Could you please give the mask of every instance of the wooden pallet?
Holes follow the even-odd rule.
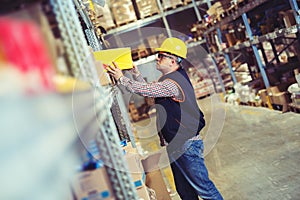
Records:
[[[184,5],[183,3],[179,3],[175,5],[173,5],[170,7],[164,8],[164,12],[165,11],[173,10]]]
[[[107,31],[111,30],[116,28],[116,26],[110,26],[112,27],[107,27],[106,30]]]
[[[137,19],[135,19],[131,20],[122,22],[117,23],[119,22],[116,22],[116,26],[118,27],[126,25],[137,21]]]
[[[156,12],[143,16],[140,15],[140,19],[143,19],[151,17],[155,15],[159,14],[159,12]]]

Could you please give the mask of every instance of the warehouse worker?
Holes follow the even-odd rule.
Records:
[[[167,150],[174,178],[176,189],[182,200],[198,200],[198,195],[203,199],[219,200],[223,198],[213,183],[209,178],[207,169],[204,162],[203,151],[203,142],[200,137],[199,132],[205,125],[203,114],[198,107],[193,87],[186,72],[181,65],[182,60],[186,58],[187,48],[184,42],[176,38],[167,38],[162,44],[160,48],[157,48],[156,69],[160,71],[162,75],[157,82],[150,83],[146,83],[139,72],[135,67],[131,70],[134,77],[137,81],[132,80],[124,76],[116,63],[112,66],[106,68],[109,74],[113,76],[119,84],[123,85],[131,92],[147,97],[154,97],[156,106],[157,128],[167,143]]]

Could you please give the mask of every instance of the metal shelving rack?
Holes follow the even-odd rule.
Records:
[[[233,82],[237,83],[234,73],[229,56],[227,55],[230,53],[236,52],[244,48],[252,48],[253,51],[264,82],[265,88],[270,87],[269,81],[265,71],[265,67],[259,55],[257,46],[261,43],[266,41],[270,41],[284,36],[290,34],[297,34],[299,38],[299,30],[300,26],[299,25],[300,13],[298,5],[296,0],[289,0],[290,5],[294,12],[295,19],[297,24],[293,26],[274,31],[261,36],[253,36],[248,20],[247,14],[248,12],[269,1],[270,0],[260,0],[258,1],[253,1],[244,6],[240,9],[231,15],[223,19],[219,22],[205,31],[205,34],[208,34],[216,30],[218,37],[220,43],[222,43],[222,38],[220,29],[221,25],[229,23],[241,17],[246,28],[246,32],[249,38],[249,40],[221,50],[212,54],[213,57],[224,56],[228,65]]]
[[[115,195],[117,199],[138,199],[134,186],[129,174],[127,165],[121,150],[120,141],[120,137],[117,130],[111,113],[112,99],[108,93],[108,90],[102,87],[97,76],[97,71],[90,51],[77,15],[74,3],[78,3],[77,1],[67,0],[63,1],[55,0],[51,0],[50,2],[53,8],[61,33],[64,45],[67,51],[68,57],[72,64],[72,68],[75,72],[74,74],[76,78],[89,82],[93,89],[93,96],[89,96],[94,99],[94,104],[91,109],[93,109],[95,113],[90,121],[97,121],[97,126],[95,136],[96,143],[99,150],[99,158],[108,166],[107,170]],[[99,47],[99,45],[96,37],[90,37],[89,42]],[[88,30],[92,33],[92,28]],[[79,133],[82,134],[91,134],[89,133]]]

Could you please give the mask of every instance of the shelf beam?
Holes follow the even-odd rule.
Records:
[[[259,37],[255,36],[253,36],[252,40],[248,40],[244,42],[233,46],[214,53],[214,55],[221,55],[225,53],[228,53],[238,51],[244,48],[250,47],[253,45],[258,45],[258,44],[263,42],[268,41],[291,34],[296,34],[300,29],[300,25],[295,25],[290,27],[281,29],[267,34]]]
[[[161,0],[156,0],[157,2],[157,4],[159,8],[160,13],[161,13],[160,15],[162,19],[167,32],[168,37],[172,37],[172,35],[167,19],[166,20],[167,13],[164,12],[163,9],[162,5],[160,1]]]
[[[226,17],[212,27],[207,30],[206,30],[204,34],[208,34],[208,33],[213,31],[220,27],[224,24],[230,23],[230,22],[235,20],[240,17],[243,13],[246,13],[252,10],[258,6],[268,1],[269,0],[257,0],[249,3],[241,8],[240,8],[231,15],[227,17]]]

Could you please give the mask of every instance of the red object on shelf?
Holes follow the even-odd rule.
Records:
[[[38,26],[34,22],[10,18],[4,17],[0,17],[0,47],[4,61],[11,64],[21,71],[25,75],[32,73],[38,74],[40,82],[41,86],[46,90],[53,89],[52,78],[54,74],[53,65],[46,47],[43,36]]]

